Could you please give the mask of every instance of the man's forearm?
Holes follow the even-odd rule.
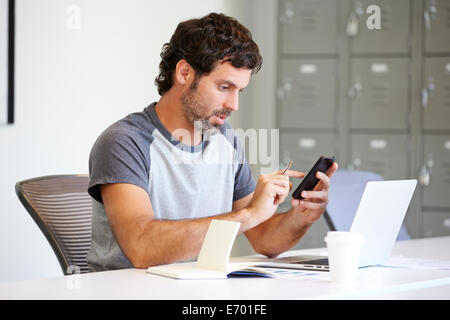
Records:
[[[275,214],[269,219],[252,229],[246,232],[247,237],[256,252],[263,254],[269,257],[276,257],[281,253],[290,249],[301,239],[310,227],[312,224],[299,224],[299,219],[294,216],[295,214],[292,209],[286,212]]]
[[[246,231],[251,225],[250,212],[246,209],[242,209],[237,211],[214,216],[196,219],[184,220],[148,220],[143,223],[139,231],[139,235],[136,239],[131,261],[136,268],[145,268],[154,265],[167,264],[196,257],[199,253],[205,236],[212,219],[218,219],[241,222],[239,233]]]

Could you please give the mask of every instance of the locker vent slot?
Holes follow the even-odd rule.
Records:
[[[301,107],[315,107],[316,105],[315,100],[316,102],[316,96],[315,87],[316,86],[312,85],[303,84],[298,86],[298,92],[300,104]]]
[[[301,27],[302,31],[309,32],[317,32],[317,27],[319,18],[317,12],[313,10],[303,10],[300,12],[301,20]]]
[[[444,86],[444,106],[446,107],[450,107],[450,82],[447,82]]]
[[[392,19],[391,14],[392,10],[391,8],[387,6],[386,8],[381,7],[380,9],[381,19],[381,29],[385,29],[384,30],[393,28],[392,27]]]
[[[370,105],[374,107],[387,107],[389,104],[390,97],[389,86],[386,84],[378,83],[380,84],[374,84],[371,86],[370,101]]]

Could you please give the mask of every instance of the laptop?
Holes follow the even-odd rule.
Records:
[[[365,238],[365,242],[362,247],[359,266],[363,267],[377,265],[385,263],[390,256],[398,234],[410,203],[418,180],[409,180],[377,181],[371,181],[367,183],[349,232],[357,232],[362,234]],[[266,267],[329,271],[328,258],[325,256],[310,256],[293,256],[268,259],[257,266]]]

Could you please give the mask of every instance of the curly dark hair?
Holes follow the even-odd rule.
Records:
[[[263,62],[257,45],[253,40],[250,31],[235,19],[223,14],[211,13],[206,16],[199,19],[192,19],[179,23],[169,43],[164,44],[161,54],[160,73],[155,80],[160,95],[162,95],[170,89],[173,84],[172,75],[179,60],[184,59],[194,68],[196,79],[208,74],[213,70],[219,60],[229,61],[234,67],[251,69],[253,74],[259,71]]]

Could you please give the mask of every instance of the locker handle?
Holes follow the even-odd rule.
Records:
[[[430,171],[427,166],[426,167],[425,165],[421,167],[418,179],[420,185],[424,187],[429,186],[430,182]]]
[[[436,20],[437,16],[437,8],[436,4],[434,0],[432,0],[430,3],[429,8],[424,11],[424,19],[425,25],[427,29],[431,29],[431,24],[432,20]]]
[[[427,87],[422,89],[422,105],[425,109],[426,108],[429,106],[431,98],[433,94],[435,87],[434,80],[431,76],[429,79],[428,85]]]
[[[348,91],[348,97],[353,100],[354,99],[358,98],[360,96],[362,89],[362,85],[360,81],[356,81]]]
[[[347,36],[352,37],[356,37],[359,33],[359,20],[356,14],[352,11],[349,15],[347,20],[346,31]]]

